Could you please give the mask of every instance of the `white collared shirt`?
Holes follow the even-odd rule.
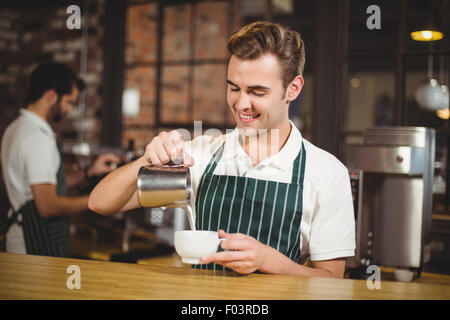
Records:
[[[290,122],[292,127],[289,137],[282,149],[277,153],[253,166],[250,158],[245,152],[240,142],[238,128],[224,135],[216,136],[203,135],[185,143],[185,151],[194,158],[194,166],[190,167],[193,196],[190,201],[195,213],[195,200],[199,183],[208,163],[215,152],[226,141],[222,157],[214,171],[215,175],[239,176],[285,183],[291,183],[294,160],[297,156],[301,148],[302,140],[305,146],[306,157],[303,198],[303,209],[301,225],[300,244],[302,260],[310,255],[312,261],[317,261],[354,256],[355,244],[355,224],[352,197],[348,170],[339,160],[329,153],[319,148],[302,138],[300,131]]]
[[[55,134],[49,124],[42,118],[35,113],[25,109],[20,109],[20,116],[13,121],[6,129],[2,138],[1,151],[2,172],[8,195],[11,204],[14,210],[18,210],[21,206],[33,198],[32,192],[30,186],[36,184],[57,184],[57,174],[60,164],[60,158],[57,146]],[[22,229],[18,224],[14,224],[7,234],[7,252],[25,253],[25,249],[23,239]]]

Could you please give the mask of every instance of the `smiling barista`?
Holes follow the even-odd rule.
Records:
[[[147,145],[145,154],[134,162],[112,172],[99,183],[90,195],[89,208],[101,214],[111,214],[120,210],[126,210],[139,206],[136,191],[137,174],[140,167],[148,164],[159,165],[184,158],[184,165],[190,167],[197,230],[219,230],[219,236],[225,239],[220,246],[227,251],[218,252],[202,259],[205,264],[196,267],[219,269],[226,267],[245,274],[257,271],[267,273],[342,278],[345,270],[345,257],[354,256],[355,242],[355,227],[350,183],[347,168],[333,156],[302,138],[301,134],[288,117],[289,103],[298,97],[305,81],[302,76],[305,60],[304,44],[299,34],[280,25],[267,22],[257,22],[246,26],[233,34],[229,40],[228,47],[231,56],[228,67],[227,100],[238,127],[230,133],[218,136],[205,135],[183,144],[181,135],[176,131],[162,132]],[[307,267],[301,264],[309,254],[313,267]]]

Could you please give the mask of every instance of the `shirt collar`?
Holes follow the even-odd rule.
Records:
[[[258,166],[272,166],[284,171],[287,171],[290,166],[294,161],[298,154],[301,148],[302,136],[300,132],[296,127],[292,121],[289,121],[291,125],[291,131],[285,144],[279,152],[259,163]],[[226,142],[224,148],[222,159],[229,160],[239,157],[246,158],[250,160],[240,142],[238,129],[237,127],[231,132],[226,134],[225,139]]]
[[[49,123],[39,116],[39,115],[32,111],[25,109],[20,109],[20,111],[21,115],[30,121],[31,121],[40,128],[43,132],[52,137],[56,137],[56,134],[52,129]]]
[[[264,165],[265,164],[269,165],[274,166],[284,171],[287,171],[295,160],[299,153],[301,149],[302,141],[302,136],[300,132],[296,127],[292,121],[290,121],[291,127],[291,131],[287,140],[285,144],[281,150],[277,153],[271,157],[261,162],[260,165]]]

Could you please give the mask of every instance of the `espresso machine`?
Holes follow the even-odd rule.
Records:
[[[356,247],[355,258],[347,262],[349,268],[365,268],[370,265],[386,266],[401,269],[409,269],[419,276],[424,266],[430,259],[431,248],[430,243],[432,212],[432,188],[434,169],[435,145],[435,129],[421,127],[375,127],[364,130],[364,143],[358,144],[346,145],[345,161],[349,171],[354,203],[356,227]]]

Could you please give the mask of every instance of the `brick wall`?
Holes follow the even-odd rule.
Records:
[[[0,134],[3,134],[4,129],[18,113],[19,108],[25,107],[24,102],[27,89],[27,80],[32,69],[41,61],[50,60],[67,64],[78,74],[80,73],[81,39],[81,30],[69,30],[66,26],[66,21],[69,16],[66,12],[68,4],[77,4],[81,8],[82,16],[85,11],[80,1],[58,2],[34,1],[32,5],[27,7],[18,3],[16,8],[12,5],[7,9],[0,9],[0,108],[2,116],[0,122]],[[87,73],[84,79],[87,85],[86,98],[86,117],[82,124],[85,130],[86,139],[93,142],[99,142],[99,110],[101,106],[101,96],[102,74],[103,70],[101,40],[102,35],[101,18],[103,6],[103,0],[92,0],[89,10],[89,32]],[[76,139],[78,122],[78,112],[76,108],[72,114],[58,125],[56,129],[66,141]]]
[[[156,62],[157,56],[157,50],[155,49],[157,45],[157,24],[158,18],[157,5],[152,3],[153,4],[146,4],[133,6],[129,6],[127,10],[126,21],[126,44],[125,55],[126,63],[143,62]]]
[[[156,91],[156,68],[155,64],[157,59],[157,27],[158,19],[157,4],[151,3],[149,4],[135,5],[127,7],[126,22],[126,35],[125,58],[126,68],[124,74],[124,88],[134,88],[139,90],[140,98],[140,108],[138,116],[124,116],[123,121],[123,129],[122,136],[123,146],[127,146],[130,139],[136,142],[135,146],[139,151],[154,135],[154,126],[156,122],[155,115]]]

